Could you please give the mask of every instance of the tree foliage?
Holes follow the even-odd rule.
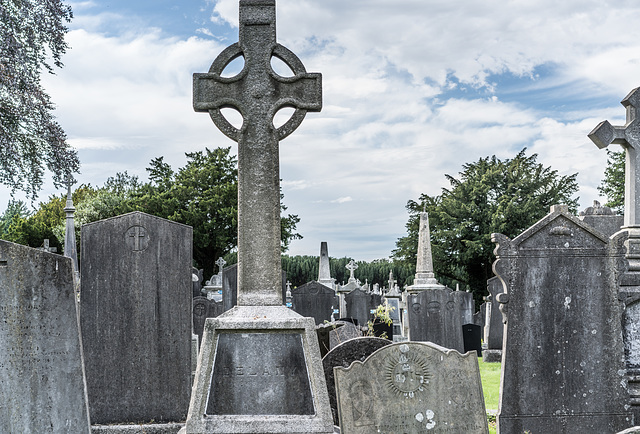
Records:
[[[75,216],[76,236],[79,241],[80,225],[135,211],[139,211],[188,225],[193,226],[193,251],[194,265],[205,270],[205,276],[213,273],[215,260],[234,250],[237,244],[237,159],[230,154],[230,148],[215,148],[186,154],[187,164],[175,171],[161,157],[153,159],[147,169],[149,182],[140,182],[137,177],[124,172],[111,177],[99,188],[83,185],[77,188],[72,195],[76,212]],[[4,239],[36,247],[40,246],[45,238],[50,239],[50,245],[61,248],[64,240],[66,195],[62,194],[42,203],[34,214],[13,219],[14,223],[3,235]],[[291,214],[281,217],[282,237],[282,247],[285,252],[292,239],[302,238],[295,230],[300,217]],[[5,211],[6,219],[17,212],[13,209]],[[287,207],[282,204],[283,213]]]
[[[607,148],[607,166],[604,174],[605,176],[602,182],[598,187],[599,193],[607,198],[605,205],[616,211],[619,215],[624,213],[625,180],[625,151],[612,151]]]
[[[0,183],[7,185],[12,191],[21,190],[34,200],[42,185],[45,168],[52,172],[54,185],[60,186],[68,175],[78,172],[79,164],[76,151],[68,145],[64,132],[53,116],[54,105],[42,87],[40,80],[42,69],[53,74],[54,67],[62,67],[61,58],[68,47],[64,39],[67,29],[64,24],[72,19],[72,9],[58,0],[0,0]],[[53,59],[53,66],[49,63],[48,58]]]
[[[556,171],[537,162],[537,154],[527,156],[524,149],[511,159],[501,160],[494,156],[480,159],[476,162],[464,164],[457,178],[446,175],[451,187],[442,189],[441,195],[432,197],[423,193],[418,201],[408,200],[407,209],[410,215],[407,225],[407,236],[400,238],[393,253],[394,258],[409,264],[416,264],[420,212],[425,209],[429,214],[434,271],[440,282],[454,288],[459,283],[463,289],[473,290],[478,302],[486,292],[486,282],[492,275],[493,251],[495,247],[490,238],[492,233],[500,233],[514,238],[548,213],[552,204],[567,204],[574,213],[577,209],[577,199],[571,198],[578,191],[577,174],[561,176]]]

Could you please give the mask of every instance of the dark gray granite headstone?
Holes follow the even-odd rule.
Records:
[[[353,362],[349,368],[335,367],[334,372],[341,432],[362,434],[379,433],[394,433],[411,434],[426,433],[489,434],[477,357],[473,352],[462,355],[457,352],[430,343],[414,342],[389,344],[376,351],[362,362]],[[506,431],[510,434],[523,431]]]
[[[612,264],[620,259],[613,254],[616,243],[569,213],[566,206],[554,206],[549,214],[512,240],[501,234],[493,234],[492,239],[497,245],[494,271],[506,285],[506,293],[499,295],[498,301],[506,305],[507,319],[504,342],[500,409],[497,418],[500,432],[513,433],[607,433],[620,431],[633,425],[633,416],[629,408],[623,356],[620,303],[617,298],[616,279]]]
[[[198,343],[201,345],[204,326],[206,318],[213,318],[223,313],[222,302],[218,302],[203,296],[193,298],[193,330],[196,335],[198,335]]]
[[[360,337],[362,337],[362,332],[360,328],[351,322],[347,321],[336,321],[335,324],[339,324],[342,326],[336,328],[329,333],[329,339],[330,349],[332,349],[348,340]]]
[[[461,324],[473,324],[474,322],[475,303],[471,292],[461,291],[455,291],[453,294],[459,305],[460,312],[461,316]]]
[[[369,294],[359,289],[355,289],[345,295],[346,307],[346,316],[357,320],[359,325],[366,326],[369,320],[373,318],[373,314],[370,312],[382,304],[382,295]]]
[[[486,326],[488,329],[486,332],[488,338],[487,343],[487,348],[494,350],[502,350],[503,342],[503,333],[504,329],[503,316],[499,308],[500,304],[497,300],[499,294],[503,293],[504,291],[501,281],[498,277],[493,277],[487,281],[487,288],[490,293],[491,301],[490,317],[486,320]]]
[[[455,292],[448,288],[442,289],[432,289],[423,291],[417,294],[409,294],[407,300],[407,307],[409,319],[410,335],[410,341],[426,341],[464,353],[464,344],[462,332],[462,315],[460,309],[461,304],[456,299]]]
[[[305,317],[313,317],[317,325],[331,320],[334,309],[339,307],[339,300],[334,290],[316,281],[312,281],[298,287],[291,291],[292,297],[292,307],[294,311]]]
[[[338,425],[338,415],[336,394],[333,368],[339,366],[347,368],[355,361],[363,361],[370,355],[377,350],[392,343],[389,340],[372,337],[358,337],[345,342],[338,345],[323,357],[322,361],[328,389],[330,402],[335,425]]]
[[[481,304],[479,309],[478,312],[474,313],[474,319],[473,323],[480,326],[484,330],[485,321],[486,315],[486,310],[487,302]]]
[[[73,276],[72,259],[58,255],[0,240],[0,433],[90,433],[86,386],[84,380]]]
[[[127,214],[82,226],[81,285],[81,327],[85,359],[91,421],[96,424],[134,422],[169,422],[185,420],[189,404],[191,385],[192,278],[192,227],[138,212]]]
[[[225,312],[237,305],[237,286],[238,282],[237,269],[237,263],[223,269],[222,287],[223,295],[222,293],[223,309]],[[286,273],[283,269],[282,274],[282,304],[286,306]]]
[[[462,326],[463,330],[464,350],[465,353],[469,351],[476,351],[478,357],[482,357],[482,327],[478,325],[474,324],[466,324]]]

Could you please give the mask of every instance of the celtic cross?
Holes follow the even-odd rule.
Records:
[[[307,73],[300,59],[289,50],[276,42],[276,23],[275,0],[240,0],[239,42],[228,47],[215,59],[208,72],[194,74],[193,91],[193,104],[196,111],[209,113],[216,126],[226,135],[238,143],[238,305],[282,305],[280,234],[279,142],[293,132],[301,123],[308,111],[320,111],[322,105],[321,86],[321,73]],[[241,55],[244,59],[244,67],[238,75],[229,78],[220,76],[226,66]],[[277,57],[290,67],[295,75],[286,78],[278,76],[271,67],[271,57]],[[273,117],[283,106],[295,108],[292,118],[279,128],[273,126]],[[243,123],[240,129],[236,128],[225,119],[221,112],[222,108],[234,108],[242,115]]]
[[[350,275],[349,282],[354,281],[355,281],[354,272],[358,267],[357,263],[352,259],[346,266],[346,268],[350,271]]]

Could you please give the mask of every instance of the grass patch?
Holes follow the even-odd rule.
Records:
[[[501,367],[501,363],[484,363],[482,358],[478,358],[478,362],[479,366],[486,409],[495,413],[498,409]],[[488,416],[489,428],[489,434],[496,434],[496,419],[495,415]]]

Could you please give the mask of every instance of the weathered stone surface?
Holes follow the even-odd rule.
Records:
[[[347,321],[340,321],[340,320],[333,323],[341,326],[336,328],[329,333],[330,350],[341,344],[351,339],[358,338],[362,336],[362,332],[360,328],[351,322]]]
[[[458,291],[454,291],[453,295],[457,302],[458,303],[461,317],[461,323],[462,325],[474,323],[474,318],[475,304],[472,292]]]
[[[359,289],[354,289],[354,290],[345,295],[347,317],[352,318],[358,321],[358,325],[362,326],[366,326],[368,321],[373,317],[371,311],[377,308],[382,302],[382,295],[369,294]]]
[[[627,434],[640,433],[640,426],[635,426],[637,427],[632,427],[618,433],[616,434]]]
[[[138,212],[134,212],[82,226],[81,285],[81,324],[91,419],[95,424],[183,421],[186,416],[191,388],[192,258],[192,229],[188,226]]]
[[[425,290],[445,288],[435,278],[432,257],[428,213],[423,212],[420,214],[419,233],[419,237],[417,255],[416,272],[413,284],[407,288],[408,292],[414,294]]]
[[[497,417],[500,432],[552,432],[562,434],[593,432],[616,432],[633,425],[633,418],[627,404],[628,396],[622,361],[622,343],[620,305],[616,298],[615,275],[612,268],[613,249],[607,237],[568,213],[567,206],[555,206],[549,214],[513,240],[498,234],[491,236],[497,244],[497,260],[493,268],[508,290],[498,297],[507,313],[504,347],[500,410]]]
[[[222,302],[217,302],[206,297],[201,296],[193,298],[193,331],[198,337],[198,342],[201,343],[203,334],[204,324],[207,318],[211,318],[216,317],[223,313],[223,306]]]
[[[91,428],[91,434],[174,434],[178,433],[180,429],[184,427],[184,423],[169,423],[165,424],[124,425],[93,425]]]
[[[383,347],[391,344],[390,340],[371,337],[358,337],[340,344],[335,347],[323,357],[322,362],[333,416],[334,424],[339,425],[338,417],[337,402],[333,368],[339,366],[347,368],[355,361],[363,361],[374,352]]]
[[[498,295],[504,292],[502,283],[498,277],[493,277],[487,281],[487,288],[490,294],[490,298],[491,308],[489,309],[490,313],[486,322],[486,328],[485,333],[487,337],[487,349],[502,350],[504,330],[503,316],[500,310],[500,303],[497,301]]]
[[[294,311],[305,317],[310,317],[314,318],[316,324],[321,324],[326,321],[330,321],[334,309],[338,309],[338,298],[333,290],[318,282],[312,281],[298,287],[291,291],[292,297],[292,307]]]
[[[82,356],[76,306],[72,259],[1,240],[0,242],[0,340],[0,433],[86,433],[90,432],[86,390],[82,364]]]
[[[597,201],[594,201],[593,206],[588,208],[581,212],[579,218],[584,222],[594,228],[608,237],[618,232],[624,223],[624,217],[621,215],[616,215],[609,207],[603,206]]]
[[[328,247],[327,242],[321,242],[321,245],[319,261],[319,271],[318,282],[324,285],[333,290],[335,287],[335,279],[331,278],[330,271],[330,262],[328,252]]]
[[[222,294],[223,310],[226,312],[238,304],[237,299],[238,277],[238,264],[234,264],[228,267],[225,267],[223,271],[222,284],[223,296]],[[286,305],[286,272],[282,270],[282,289],[281,293],[282,297],[282,305]]]
[[[312,319],[303,317],[283,306],[237,306],[230,311],[206,321],[204,334],[186,426],[186,433],[259,433],[268,432],[301,433],[332,432],[332,422],[325,380],[320,364],[312,361],[320,361],[316,332]]]
[[[483,360],[486,363],[500,363],[502,360],[502,350],[498,350],[486,349],[487,350],[483,350],[482,354]]]
[[[430,343],[394,343],[376,351],[363,362],[354,362],[349,368],[335,367],[334,371],[341,431],[345,433],[368,434],[377,432],[410,434],[427,432],[442,433],[488,434],[487,423],[477,359],[474,353],[463,355]]]
[[[455,292],[448,288],[427,290],[414,294],[408,295],[407,300],[408,320],[410,329],[409,336],[411,341],[426,341],[464,353],[464,344],[462,332],[462,317],[460,306],[455,297]]]

